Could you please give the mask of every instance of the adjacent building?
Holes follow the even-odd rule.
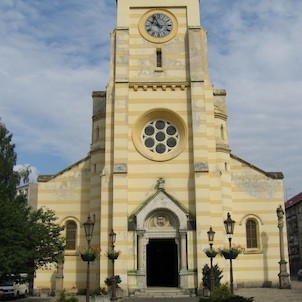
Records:
[[[245,246],[245,252],[233,261],[235,286],[274,286],[278,284],[279,263],[280,258],[276,208],[283,203],[283,174],[279,172],[267,172],[232,154],[228,138],[226,90],[214,88],[209,76],[207,52],[207,33],[200,23],[201,0],[164,0],[160,1],[138,0],[117,0],[117,26],[111,34],[111,42],[109,83],[105,91],[93,91],[92,138],[89,155],[54,175],[39,176],[38,195],[38,207],[46,206],[56,211],[60,223],[66,227],[67,248],[64,257],[64,288],[84,289],[86,284],[86,264],[79,255],[79,250],[87,246],[83,225],[89,215],[96,217],[92,244],[102,248],[101,256],[91,263],[91,287],[104,286],[104,280],[112,275],[112,264],[104,254],[110,249],[108,235],[112,229],[117,233],[115,247],[122,252],[115,263],[115,273],[121,277],[120,285],[125,295],[157,286],[164,287],[177,287],[184,291],[193,291],[201,287],[202,269],[209,260],[203,250],[209,246],[207,232],[211,226],[215,233],[214,248],[229,246],[223,223],[229,212],[236,223],[233,243]],[[56,266],[39,269],[35,283],[36,288],[55,287]],[[217,256],[214,260],[223,270],[223,282],[229,282],[229,261]]]
[[[37,202],[38,184],[36,183],[28,183],[28,184],[20,186],[17,188],[16,193],[18,195],[24,195],[26,198],[27,203],[34,209],[37,209]]]
[[[297,275],[298,270],[302,268],[302,192],[301,192],[287,201],[285,204],[286,219],[287,225],[287,229],[288,245],[289,253],[290,271],[292,275]]]

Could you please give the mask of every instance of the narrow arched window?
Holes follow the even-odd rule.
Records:
[[[158,67],[158,68],[162,67],[162,52],[161,48],[157,48],[156,51],[156,67]]]
[[[99,136],[100,130],[98,126],[95,131],[96,131],[95,134],[94,141],[98,141],[99,140]]]
[[[257,228],[257,223],[255,220],[251,219],[248,219],[246,223],[246,234],[247,248],[258,248]]]
[[[224,140],[224,127],[225,126],[221,125],[220,130],[221,139]]]
[[[76,243],[77,227],[76,223],[73,221],[67,221],[66,226],[66,250],[75,250],[76,248]]]

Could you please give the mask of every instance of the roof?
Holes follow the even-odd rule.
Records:
[[[302,192],[300,192],[300,193],[296,195],[290,199],[286,201],[285,206],[285,208],[288,208],[295,205],[296,204],[300,202],[302,202]]]
[[[70,170],[77,165],[78,165],[83,162],[90,158],[89,154],[88,156],[80,160],[64,169],[55,174],[51,175],[39,175],[37,181],[40,182],[47,182],[52,179],[60,175],[61,175],[67,171]]]
[[[230,154],[230,156],[234,159],[238,160],[239,161],[245,165],[248,166],[253,169],[261,173],[270,178],[275,179],[283,179],[284,177],[283,173],[281,172],[268,172],[264,171],[261,169],[251,164],[235,155],[234,154]]]

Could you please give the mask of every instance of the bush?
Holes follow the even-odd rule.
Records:
[[[203,277],[202,279],[202,283],[204,287],[210,290],[211,286],[211,281],[210,277],[211,273],[211,268],[207,265],[209,264],[205,264],[202,270]],[[222,271],[219,267],[217,263],[216,265],[213,266],[214,278],[214,287],[219,287],[220,285],[220,280],[222,279],[223,275],[222,276]]]
[[[107,286],[111,286],[112,284],[112,277],[109,278],[108,276],[104,281]],[[115,278],[117,286],[118,286],[118,283],[121,283],[121,279],[119,275],[115,275]]]
[[[67,296],[65,290],[64,290],[60,292],[57,299],[56,298],[56,302],[78,302],[78,299],[74,296]]]
[[[201,298],[199,302],[253,302],[254,298],[253,297],[247,298],[237,295],[232,294],[230,290],[227,285],[222,285],[220,286],[215,288],[212,292],[209,298]]]
[[[108,292],[105,287],[101,287],[97,288],[97,289],[93,291],[93,295],[101,295],[101,296],[109,294],[108,293]]]
[[[211,302],[218,301],[216,302],[225,301],[229,301],[226,299],[228,299],[234,296],[227,285],[224,284],[218,287],[217,287],[212,291],[210,296]]]

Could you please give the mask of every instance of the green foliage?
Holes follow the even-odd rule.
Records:
[[[14,151],[15,145],[11,143],[12,137],[8,132],[4,125],[0,121],[0,207],[1,211],[0,228],[0,278],[13,274],[26,273],[32,278],[36,269],[50,262],[57,262],[61,256],[64,250],[64,240],[60,235],[63,228],[55,223],[56,219],[55,213],[48,209],[40,209],[33,212],[26,202],[24,196],[15,197],[16,188],[22,179],[26,181],[30,171],[27,169],[17,172],[13,171],[13,168],[16,163],[16,155]]]
[[[33,276],[36,269],[45,265],[51,262],[60,262],[64,248],[64,239],[60,236],[63,228],[55,223],[56,219],[55,213],[48,209],[40,209],[36,211],[31,211],[29,207],[24,203],[20,203],[16,201],[0,201],[1,214],[0,227],[1,230],[0,235],[0,276],[21,273],[28,273],[29,276]]]
[[[112,284],[112,277],[107,277],[104,281],[107,286],[111,286]],[[116,284],[119,285],[117,284],[122,282],[120,277],[119,275],[115,275]]]
[[[57,299],[56,298],[56,302],[78,302],[78,299],[74,296],[68,296],[65,291],[66,290],[64,290],[60,292]]]
[[[96,289],[93,293],[93,295],[102,295],[100,296],[104,295],[107,295],[108,293],[108,292],[105,287],[100,287]]]
[[[199,302],[253,302],[254,298],[252,297],[246,298],[242,296],[232,294],[228,286],[226,285],[222,285],[220,286],[215,288],[212,292],[209,298],[201,298]]]
[[[224,284],[220,286],[215,288],[212,292],[210,296],[211,300],[211,302],[217,301],[224,301],[234,296],[227,285]]]
[[[21,179],[22,181],[27,182],[30,171],[29,167],[19,171],[14,171],[14,167],[16,164],[17,156],[14,150],[16,146],[12,142],[12,136],[6,128],[4,124],[0,121],[0,200],[13,200],[15,197],[16,188],[20,183]]]
[[[31,253],[31,235],[28,231],[30,224],[28,220],[29,209],[26,204],[7,200],[1,200],[0,203],[1,212],[0,227],[1,230],[0,235],[0,276],[4,276],[19,273],[23,273],[28,272],[28,266],[30,265]],[[30,274],[33,275],[33,270],[31,270]]]
[[[202,283],[204,287],[210,290],[211,284],[211,278],[210,280],[211,272],[211,268],[207,265],[209,264],[205,264],[202,270],[203,277],[202,278]],[[216,264],[213,266],[214,278],[214,283],[215,287],[219,287],[220,285],[220,280],[221,280],[223,276],[222,273],[222,269],[219,268],[218,264]]]
[[[55,262],[57,263],[61,261],[65,246],[65,240],[61,237],[61,233],[64,229],[64,226],[59,226],[56,222],[57,218],[54,211],[46,208],[41,208],[35,211],[31,211],[29,217],[29,221],[31,225],[31,233],[34,235],[30,243],[34,246],[33,255],[34,263],[36,268],[42,267],[48,263]]]

